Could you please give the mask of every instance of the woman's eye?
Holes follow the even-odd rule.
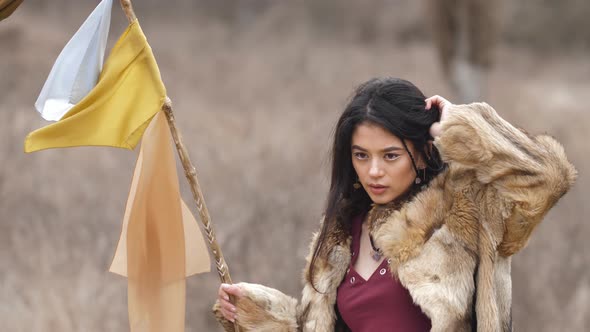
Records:
[[[398,158],[399,156],[398,154],[390,153],[386,153],[388,154],[384,154],[386,155],[384,156],[386,160],[394,160]]]
[[[368,157],[366,153],[360,152],[355,152],[354,155],[355,158],[363,160],[363,159],[367,159]]]

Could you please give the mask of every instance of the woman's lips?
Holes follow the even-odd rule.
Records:
[[[387,186],[377,185],[368,185],[370,192],[376,195],[380,195],[384,193],[388,187]]]

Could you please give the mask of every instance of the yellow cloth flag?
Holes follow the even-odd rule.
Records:
[[[210,271],[210,262],[208,252],[196,222],[191,213],[180,197],[175,161],[171,143],[171,134],[163,112],[159,112],[152,120],[143,137],[127,203],[120,240],[111,266],[110,271],[128,277],[128,303],[130,330],[134,332],[157,332],[161,331],[178,332],[184,331],[185,313],[185,277],[197,273]]]
[[[108,146],[131,149],[137,145],[151,118],[160,110],[166,96],[166,92],[156,61],[137,20],[134,20],[128,27],[116,43],[104,65],[97,84],[80,102],[73,107],[57,122],[30,133],[25,140],[25,152],[32,152],[45,149],[79,146]]]

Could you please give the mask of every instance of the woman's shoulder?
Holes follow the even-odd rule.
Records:
[[[480,214],[477,202],[478,197],[484,189],[478,184],[473,174],[450,165],[449,167],[432,180],[429,185],[401,206],[388,205],[374,206],[370,212],[368,219],[371,231],[377,244],[388,252],[395,256],[401,256],[397,260],[401,262],[418,255],[424,245],[440,232],[447,233],[447,241],[456,241],[461,246],[471,250],[476,248]]]

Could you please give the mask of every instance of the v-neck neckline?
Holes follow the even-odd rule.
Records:
[[[371,274],[368,279],[365,279],[361,274],[357,272],[352,263],[352,261],[349,270],[349,272],[354,274],[364,283],[366,283],[373,279],[373,278],[378,271],[382,276],[381,271],[387,266],[384,266],[384,263],[388,263],[386,259],[383,259],[381,263],[374,270]]]
[[[379,270],[379,273],[383,275],[381,271],[388,266],[383,264],[387,263],[387,258],[383,258],[380,263],[369,276],[366,280],[361,274],[357,272],[354,266],[360,254],[361,239],[362,233],[362,228],[363,220],[366,216],[366,213],[357,217],[354,221],[353,227],[356,231],[353,237],[353,240],[351,244],[351,249],[353,256],[350,262],[349,271],[353,273],[364,283],[369,282],[375,275]]]

